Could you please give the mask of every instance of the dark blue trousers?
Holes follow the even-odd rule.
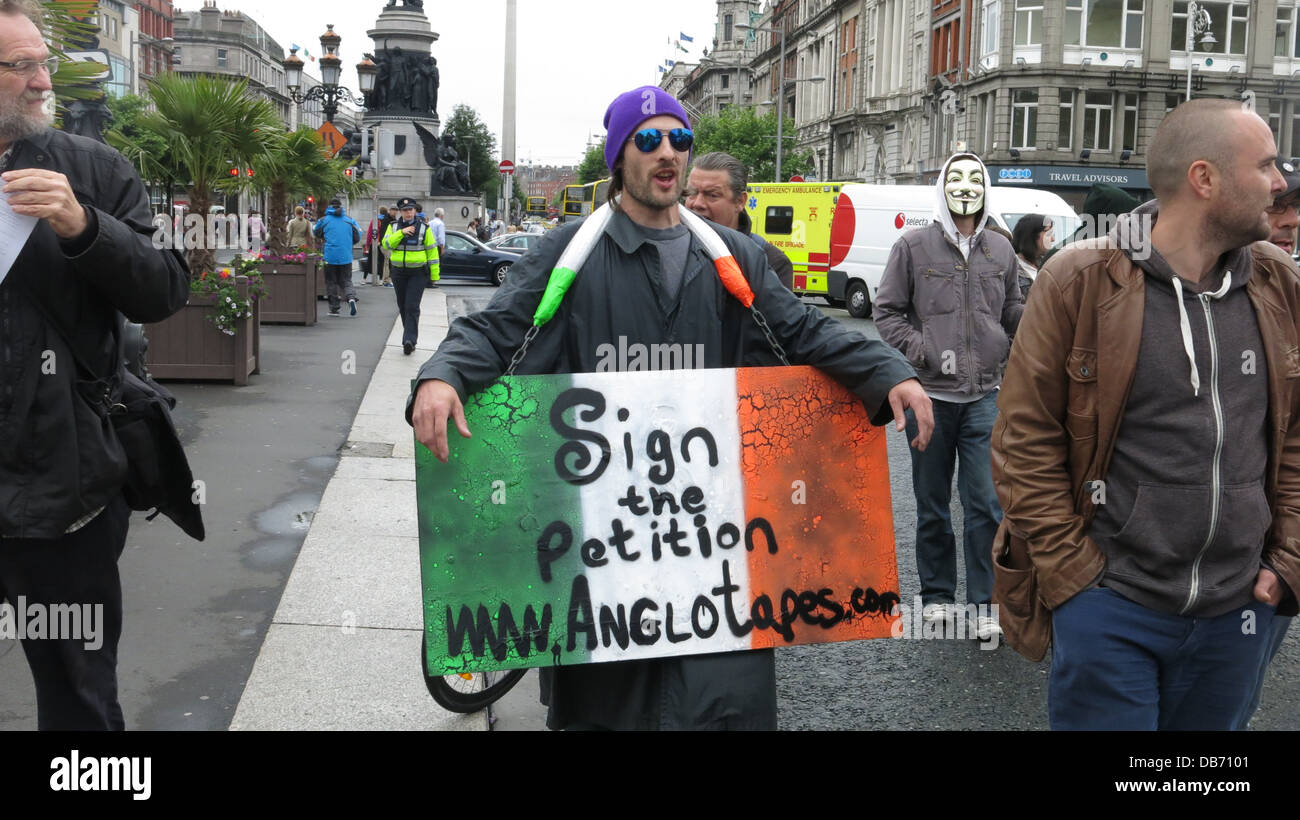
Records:
[[[1198,618],[1162,613],[1134,603],[1108,588],[1096,587],[1080,593],[1053,611],[1052,665],[1049,689],[1049,717],[1052,730],[1230,730],[1238,728],[1250,705],[1262,660],[1271,645],[1274,607],[1255,602],[1215,618]]]
[[[403,326],[403,344],[408,342],[413,345],[417,342],[420,305],[428,275],[425,268],[413,269],[406,269],[395,266],[389,269]]]

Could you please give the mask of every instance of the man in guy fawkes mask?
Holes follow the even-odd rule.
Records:
[[[882,338],[907,356],[934,405],[935,433],[927,450],[911,452],[917,508],[916,552],[924,621],[955,627],[962,610],[956,606],[956,545],[949,510],[955,461],[960,457],[958,481],[963,510],[967,603],[989,605],[992,594],[992,542],[1002,516],[991,474],[990,443],[1003,364],[1023,309],[1014,250],[1007,239],[987,229],[987,170],[974,154],[960,153],[950,157],[937,181],[935,210],[932,224],[906,232],[893,246],[875,302],[874,317]],[[1000,633],[995,616],[967,608],[973,619],[965,634],[990,640]]]

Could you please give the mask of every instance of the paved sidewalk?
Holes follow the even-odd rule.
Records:
[[[446,296],[440,289],[428,289],[422,300],[418,349],[410,356],[402,356],[400,318],[395,324],[358,411],[335,474],[328,483],[234,717],[231,730],[487,730],[488,712],[456,716],[441,709],[427,693],[418,662],[423,628],[415,496],[414,440],[403,416],[410,380],[446,334],[448,323]],[[388,290],[365,288],[365,292],[389,294]]]

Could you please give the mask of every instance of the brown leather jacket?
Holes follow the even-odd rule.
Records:
[[[994,593],[1009,643],[1025,654],[1041,656],[1047,635],[1042,620],[1052,610],[1097,581],[1105,568],[1103,553],[1087,534],[1095,508],[1092,502],[1094,482],[1104,480],[1136,369],[1145,305],[1145,274],[1108,238],[1078,243],[1055,255],[1038,275],[1011,352],[999,400],[1000,413],[992,437],[993,474],[1005,517],[994,546],[997,580]],[[1266,485],[1273,521],[1266,537],[1262,560],[1277,571],[1292,593],[1279,608],[1279,614],[1297,614],[1295,594],[1300,592],[1300,271],[1285,253],[1264,241],[1252,246],[1254,273],[1246,286],[1265,346],[1271,419]],[[1036,636],[1040,646],[1025,651],[1016,640]]]

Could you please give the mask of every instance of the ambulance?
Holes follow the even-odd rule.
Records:
[[[936,199],[935,185],[884,185],[845,183],[840,188],[830,232],[825,295],[832,305],[844,305],[854,318],[864,318],[870,315],[888,257],[895,243],[905,232],[928,225],[932,220]],[[1011,233],[1021,216],[1032,213],[1044,214],[1051,219],[1058,243],[1071,236],[1081,223],[1077,214],[1061,197],[1048,191],[1016,187],[991,186],[988,190],[989,219]]]
[[[747,186],[746,210],[751,222],[751,230],[784,252],[790,258],[793,268],[793,290],[797,295],[828,297],[828,280],[831,228],[837,202],[843,184],[838,182],[804,183],[755,183]]]

